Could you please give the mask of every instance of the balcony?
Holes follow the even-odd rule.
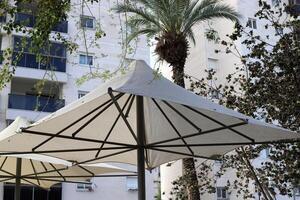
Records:
[[[19,54],[18,52],[14,52],[13,55],[13,64],[20,67],[32,68],[36,69],[49,70],[61,72],[66,72],[66,58],[50,56],[45,56],[39,61],[37,60],[36,55],[28,53],[21,53],[21,55],[17,55]]]
[[[8,104],[8,108],[13,109],[28,110],[33,111],[50,112],[54,112],[61,108],[65,106],[65,102],[64,99],[58,99],[47,97],[40,97],[33,95],[25,95],[13,94],[9,94]]]
[[[53,42],[46,46],[40,50],[41,57],[38,58],[35,54],[32,53],[31,48],[31,42],[30,38],[14,36],[14,49],[13,56],[12,60],[14,65],[21,67],[36,69],[49,70],[60,72],[66,72],[66,48],[63,44],[59,43],[55,43]]]
[[[16,13],[15,19],[15,23],[18,24],[29,27],[34,27],[36,21],[35,16],[31,15],[32,14],[22,13]],[[68,23],[67,21],[63,21],[59,23],[54,27],[53,27],[52,31],[60,32],[64,33],[68,33]]]
[[[28,14],[24,13],[16,13],[15,18],[15,23],[21,25],[29,27],[33,27],[35,23],[35,19],[33,15]]]

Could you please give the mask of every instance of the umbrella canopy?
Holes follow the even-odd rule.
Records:
[[[72,166],[72,163],[59,159],[41,155],[33,154],[24,154],[15,156],[9,155],[0,157],[0,182],[16,183],[17,162],[17,158],[22,158],[21,164],[21,168],[20,175],[21,183],[35,185],[44,188],[49,188],[53,185],[60,182],[65,182],[74,183],[86,181],[88,179],[93,177],[102,176],[101,174],[111,173],[110,174],[111,177],[113,173],[128,172],[127,170],[113,166],[108,164],[80,165]]]
[[[135,61],[130,66],[128,71],[101,85],[84,97],[74,102],[30,126],[24,129],[20,133],[0,135],[0,151],[11,152],[33,152],[46,154],[52,156],[83,163],[106,162],[120,162],[132,164],[137,164],[136,150],[139,146],[145,149],[145,159],[148,168],[153,168],[167,162],[187,157],[214,158],[218,155],[222,155],[240,146],[250,144],[260,144],[299,138],[300,135],[273,125],[259,121],[214,103],[180,87],[163,77],[158,75],[142,61]],[[141,128],[138,122],[140,118],[143,122],[142,127],[145,136],[140,140],[135,130]],[[138,107],[136,103],[138,97],[142,99],[142,108],[137,112]],[[24,143],[25,135],[28,142]]]
[[[107,164],[103,163],[75,165],[71,162],[56,158],[48,156],[36,154],[20,154],[16,155],[4,155],[0,156],[0,182],[6,182],[15,183],[17,178],[21,178],[21,183],[26,184],[30,184],[38,186],[44,188],[50,188],[54,184],[61,182],[73,182],[84,181],[88,179],[93,177],[112,176],[119,176],[114,173],[126,172],[130,172],[128,170],[117,167]],[[26,127],[31,124],[25,119],[21,117],[17,117],[12,124],[0,132],[0,140],[4,140],[4,139],[14,135],[21,130],[21,127]],[[17,168],[18,164],[18,159],[21,160],[19,175],[17,175],[18,172]],[[24,145],[27,141],[26,138],[23,138]],[[118,174],[121,176],[123,174]]]

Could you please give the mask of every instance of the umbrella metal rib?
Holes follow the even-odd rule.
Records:
[[[118,152],[112,153],[107,155],[95,158],[83,161],[76,164],[76,165],[90,163],[88,162],[99,161],[102,159],[110,157],[121,154],[126,153],[130,151],[136,150],[136,148],[131,148]]]
[[[112,174],[108,175],[93,175],[95,176],[87,175],[83,175],[79,176],[75,175],[71,175],[63,176],[67,179],[68,178],[95,178],[95,177],[99,178],[116,177],[125,177],[130,176],[135,177],[138,175],[136,174]],[[41,180],[45,178],[59,178],[59,177],[51,175],[44,175],[39,177],[40,179]],[[28,178],[33,179],[35,178],[31,176],[29,177],[25,177]],[[56,181],[58,181],[57,179]]]
[[[93,121],[104,112],[109,108],[110,108],[111,105],[113,105],[113,102],[111,102],[107,105],[101,110],[90,119],[81,126],[73,133],[72,132],[72,137],[74,137],[82,130]],[[120,98],[125,94],[120,94],[119,98]]]
[[[247,122],[239,122],[241,123],[237,123],[230,125],[229,125],[222,127],[212,129],[195,133],[190,134],[186,135],[185,135],[181,137],[176,138],[168,139],[161,141],[153,143],[148,144],[148,146],[155,146],[161,144],[170,142],[183,139],[190,138],[198,136],[203,135],[210,133],[215,132],[222,130],[228,129],[229,128],[242,126],[248,124]],[[253,144],[252,141],[251,144]],[[212,146],[214,146],[213,144]]]
[[[202,156],[194,154],[184,153],[170,150],[157,148],[153,147],[150,147],[148,148],[156,151],[164,152],[168,153],[181,155],[191,157],[206,159],[213,160],[219,160],[215,158]],[[186,147],[185,145],[184,147]]]
[[[108,93],[110,96],[113,102],[120,114],[125,123],[131,134],[137,143],[138,143],[138,141],[137,137],[134,132],[128,121],[125,116],[118,102],[117,101],[116,97],[113,95],[113,91],[112,88],[108,88]]]
[[[226,126],[225,124],[205,114],[195,109],[190,107],[191,106],[182,105],[185,107],[198,114],[218,124],[224,127]],[[238,135],[239,135],[249,140],[253,143],[255,143],[255,140],[253,138],[249,137],[246,135],[230,127],[228,129],[237,134]],[[246,120],[241,120],[244,121]]]
[[[31,159],[29,159],[30,162],[34,173],[35,175],[35,177],[39,185],[40,185],[40,182],[38,178],[36,170],[33,163]]]
[[[78,167],[90,174],[92,176],[96,175],[95,174],[89,170],[84,167],[80,165],[78,165]]]
[[[52,168],[56,171],[63,180],[64,181],[66,181],[66,179],[55,166],[51,163],[49,163]]]
[[[0,167],[0,171],[2,169],[4,165],[8,158],[7,156],[6,156],[3,161]]]
[[[48,171],[48,170],[45,165],[41,160],[40,163],[46,172]]]
[[[45,171],[35,173],[22,175],[22,177],[26,177],[38,175],[41,175],[54,172],[67,170],[70,168],[67,167],[62,168],[56,169]],[[61,177],[60,175],[59,177]]]
[[[161,101],[174,111],[182,118],[192,126],[198,131],[201,132],[201,128],[200,128],[189,119],[176,109],[169,103],[166,101]]]
[[[27,154],[40,154],[53,153],[57,153],[74,152],[91,151],[97,151],[100,149],[98,148],[86,148],[82,149],[70,149],[52,150],[47,150],[37,151],[31,152],[33,151],[15,152],[4,152],[0,153],[0,156],[6,155],[10,155]],[[119,150],[131,148],[134,148],[138,145],[132,145],[129,147],[104,147],[100,150]]]
[[[95,112],[100,109],[104,106],[110,102],[111,102],[111,99],[109,99],[109,100],[105,102],[91,111],[81,117],[64,128],[58,132],[54,135],[52,135],[47,139],[33,148],[32,151],[34,151],[38,148],[45,144],[54,138],[62,133],[66,130],[70,128],[79,122]],[[116,98],[120,98],[122,96],[121,94],[116,97]],[[24,132],[26,132],[26,129],[21,130]]]
[[[192,149],[190,148],[185,140],[186,139],[183,139],[181,134],[179,132],[175,126],[164,111],[163,110],[158,104],[155,100],[155,99],[152,98],[152,100],[163,115],[168,122],[172,128],[181,139],[182,141],[191,153],[193,156],[194,154],[194,153]]]
[[[75,137],[64,135],[54,135],[51,133],[35,131],[23,129],[22,132],[35,135],[48,136],[55,138],[55,137],[60,138],[71,140],[85,141],[86,142],[96,143],[100,144],[105,143],[113,145],[125,146],[129,148],[131,148],[135,146],[135,145],[128,144],[124,143],[113,142],[107,141],[105,142],[101,140],[91,139],[80,137]]]
[[[106,142],[111,134],[118,121],[121,116],[121,114],[119,113],[112,126],[109,131],[104,140],[104,142]],[[130,100],[131,99],[135,99],[132,96],[134,95],[129,95],[129,96],[124,105],[122,109],[122,113],[123,112],[127,105]],[[98,157],[101,151],[105,144],[106,143],[102,143],[101,146],[97,152],[95,156],[96,157]]]

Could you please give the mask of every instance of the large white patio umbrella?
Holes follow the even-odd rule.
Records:
[[[215,158],[243,145],[290,141],[294,139],[299,139],[300,135],[284,129],[254,119],[211,102],[180,87],[163,77],[158,76],[155,72],[142,61],[136,61],[131,64],[129,71],[101,85],[84,97],[26,128],[22,129],[22,133],[14,135],[0,141],[0,150],[13,154],[17,152],[40,153],[65,159],[76,161],[81,164],[99,162],[121,162],[138,165],[138,172],[139,200],[145,200],[145,165],[150,169],[167,162],[187,157]],[[28,138],[30,143],[23,143],[23,138]]]
[[[71,162],[60,159],[38,154],[19,154],[17,155],[4,155],[0,156],[0,182],[16,183],[15,194],[15,199],[20,199],[20,184],[29,184],[48,189],[53,185],[61,182],[76,183],[80,183],[94,177],[131,176],[136,174],[123,174],[130,171],[108,164],[103,163],[89,164],[75,165]],[[21,127],[28,126],[30,123],[25,119],[18,116],[14,122],[0,133],[0,138],[6,135],[14,135]],[[25,137],[23,141],[25,143],[31,141],[26,141]]]

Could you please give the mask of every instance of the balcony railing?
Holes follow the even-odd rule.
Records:
[[[36,111],[49,112],[54,112],[61,108],[65,106],[65,102],[64,99],[56,99],[48,97],[40,97],[32,95],[23,95],[13,94],[9,94],[9,97],[8,108],[26,110]]]
[[[36,55],[28,53],[22,53],[14,52],[13,55],[13,64],[20,67],[24,67],[38,69],[49,70],[62,72],[66,72],[66,58],[50,56],[44,57],[39,61],[38,59],[37,61]]]
[[[36,21],[35,16],[31,15],[32,14],[22,13],[16,13],[15,19],[15,23],[17,24],[21,24],[21,25],[29,27],[33,27]],[[52,31],[67,33],[68,31],[68,23],[67,21],[63,21],[59,23],[54,27],[53,27]]]

